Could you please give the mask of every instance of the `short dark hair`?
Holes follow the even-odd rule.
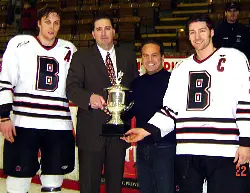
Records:
[[[37,21],[41,20],[41,18],[45,16],[46,17],[51,13],[56,13],[60,18],[61,14],[60,11],[56,7],[52,7],[46,6],[42,8],[38,11],[37,16]]]
[[[112,28],[114,28],[114,24],[113,19],[110,15],[106,13],[100,12],[101,13],[97,13],[94,17],[92,23],[92,30],[93,32],[95,27],[95,23],[97,20],[104,19],[108,19],[110,21]]]
[[[195,14],[193,15],[188,19],[186,27],[186,30],[187,34],[189,30],[189,25],[194,22],[206,22],[207,27],[211,30],[212,29],[214,29],[214,26],[212,21],[208,14]]]
[[[140,48],[142,54],[142,49],[145,45],[150,44],[154,44],[159,46],[160,48],[160,53],[162,57],[164,54],[164,48],[163,43],[157,40],[153,39],[147,39],[143,41],[141,45],[141,50]]]

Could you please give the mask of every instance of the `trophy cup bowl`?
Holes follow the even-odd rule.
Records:
[[[108,93],[107,105],[105,108],[111,115],[112,116],[110,120],[105,124],[102,125],[102,135],[107,136],[122,136],[130,129],[129,125],[125,124],[121,118],[121,113],[128,110],[132,107],[133,103],[132,101],[127,107],[125,104],[126,91],[129,91],[129,89],[125,87],[120,84],[122,74],[121,76],[120,72],[118,73],[118,78],[115,85],[105,89]]]
[[[116,85],[110,88],[107,88],[108,92],[107,108],[109,112],[110,112],[112,116],[111,120],[107,122],[107,124],[111,124],[120,125],[124,124],[124,123],[120,117],[122,110],[123,112],[126,107],[125,104],[125,90],[129,90],[127,88],[123,87],[120,85]]]

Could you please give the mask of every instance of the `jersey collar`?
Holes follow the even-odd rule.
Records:
[[[193,55],[193,60],[198,63],[202,63],[207,60],[218,50],[220,49],[215,49],[210,55],[205,58],[206,59],[200,60],[198,59],[196,54]]]
[[[44,46],[41,42],[37,37],[37,35],[35,38],[38,42],[44,49],[49,50],[53,49],[57,44],[58,42],[58,38],[56,38],[52,46]]]

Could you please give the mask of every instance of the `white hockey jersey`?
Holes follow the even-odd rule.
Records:
[[[12,104],[13,112],[13,117],[12,119],[15,126],[26,128],[58,130],[72,130],[72,124],[68,101],[66,97],[66,79],[72,55],[76,50],[75,46],[70,42],[61,39],[57,39],[52,47],[43,47],[39,40],[32,36],[28,35],[17,35],[9,41],[7,48],[3,56],[2,69],[0,73],[0,108],[7,104]]]
[[[163,108],[152,117],[149,122],[161,130],[161,137],[172,131],[176,126],[177,144],[177,154],[204,155],[213,156],[234,157],[237,149],[239,145],[246,146],[250,146],[250,95],[249,91],[250,86],[249,77],[249,65],[244,54],[237,50],[232,48],[220,48],[207,58],[199,62],[194,55],[182,61],[177,68],[173,70],[165,96],[163,100]]]

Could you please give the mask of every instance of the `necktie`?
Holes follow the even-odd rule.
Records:
[[[106,65],[108,72],[109,78],[112,85],[115,85],[115,73],[111,58],[110,59],[110,54],[111,53],[107,52],[106,61],[105,60],[106,64]]]

